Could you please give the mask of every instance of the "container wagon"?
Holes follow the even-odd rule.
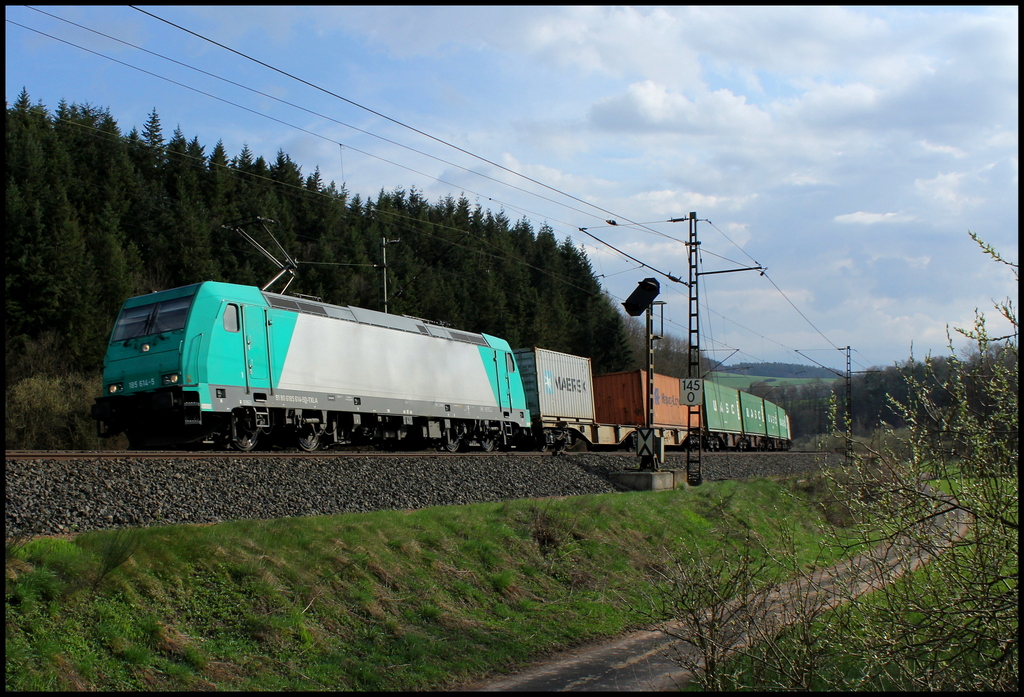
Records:
[[[744,434],[740,444],[740,449],[767,449],[767,432],[763,399],[752,394],[740,391],[740,398],[741,412]]]
[[[741,413],[739,391],[734,389],[708,380],[704,380],[704,411],[707,428],[704,437],[704,447],[709,450],[728,449],[732,450],[739,449],[743,438],[743,426]]]
[[[789,419],[784,409],[780,406],[766,400],[764,402],[765,410],[766,428],[768,437],[767,446],[769,450],[783,449],[788,450],[791,445],[791,439],[789,427]]]
[[[594,378],[596,419],[601,423],[630,425],[635,428],[646,426],[648,414],[647,394],[648,384],[646,370],[635,370],[601,375]],[[666,446],[681,446],[686,443],[690,433],[701,428],[699,410],[695,410],[691,417],[690,409],[680,398],[681,390],[680,379],[654,373],[653,427],[658,435],[663,437]]]
[[[544,447],[559,449],[569,447],[582,440],[589,446],[635,448],[634,433],[646,423],[646,371],[637,371],[597,376],[592,375],[590,359],[538,348],[527,348],[514,351],[521,373],[536,439]],[[656,431],[665,436],[667,445],[682,445],[687,436],[685,407],[679,404],[679,380],[655,374],[655,411]],[[694,425],[699,424],[699,418],[694,416]]]
[[[534,439],[540,447],[558,450],[570,446],[581,437],[591,442],[595,421],[593,383],[590,359],[540,348],[515,349],[514,354],[526,395],[526,401],[534,431]]]

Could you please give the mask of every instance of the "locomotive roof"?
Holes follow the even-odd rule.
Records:
[[[450,329],[417,318],[395,315],[353,306],[339,306],[298,297],[281,295],[263,291],[263,295],[270,306],[275,308],[381,327],[463,342],[483,346],[490,346],[482,334]]]

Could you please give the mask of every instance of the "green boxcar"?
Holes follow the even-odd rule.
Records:
[[[788,414],[786,412],[781,406],[777,406],[778,411],[780,432],[780,438],[788,442],[791,438],[790,426]]]
[[[705,380],[704,385],[704,401],[707,422],[706,426],[707,430],[713,433],[742,433],[742,421],[740,411],[740,400],[738,390]]]
[[[740,404],[744,433],[750,438],[754,439],[766,436],[767,432],[765,413],[765,403],[763,399],[746,392],[740,392]]]
[[[781,438],[781,433],[779,419],[779,414],[780,408],[772,402],[764,401],[764,407],[766,426],[766,433],[769,438],[777,439]]]

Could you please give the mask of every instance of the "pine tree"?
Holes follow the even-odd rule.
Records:
[[[162,134],[162,129],[159,117],[155,106],[143,128],[142,139],[145,145],[153,151],[154,155],[162,154],[164,142]]]
[[[246,146],[232,159],[219,141],[208,156],[198,138],[186,140],[179,125],[167,142],[155,108],[142,126],[122,135],[107,110],[62,102],[54,119],[24,91],[8,111],[6,217],[7,283],[7,334],[34,336],[47,327],[75,335],[81,361],[94,361],[82,344],[106,332],[125,296],[208,279],[263,285],[274,271],[239,235],[220,226],[260,216],[281,221],[272,231],[294,258],[319,264],[303,265],[293,289],[335,302],[380,307],[380,239],[403,239],[388,250],[390,308],[507,338],[515,345],[533,345],[592,356],[597,366],[622,367],[624,329],[621,317],[603,295],[584,254],[567,241],[560,244],[546,225],[535,235],[528,220],[511,223],[502,211],[492,213],[459,194],[428,202],[417,188],[381,190],[374,200],[324,182],[318,169],[307,177],[282,149],[270,165]],[[63,310],[64,305],[87,304],[91,309],[73,317]]]

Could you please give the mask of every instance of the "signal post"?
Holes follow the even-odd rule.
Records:
[[[637,490],[657,490],[674,488],[674,473],[670,471],[662,471],[657,468],[664,462],[664,438],[653,429],[654,417],[654,354],[653,311],[654,300],[660,292],[660,283],[654,278],[647,278],[640,282],[637,287],[623,305],[627,313],[633,317],[646,313],[646,326],[648,357],[647,364],[647,395],[646,426],[637,430],[637,454],[640,460],[639,470],[629,470],[613,473],[613,479],[626,488]]]

